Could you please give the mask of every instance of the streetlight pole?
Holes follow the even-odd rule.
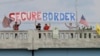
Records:
[[[78,0],[75,0],[75,8],[76,20],[76,26],[78,26],[77,28],[76,29],[77,31],[79,26],[78,23],[78,15],[77,8],[77,4]]]

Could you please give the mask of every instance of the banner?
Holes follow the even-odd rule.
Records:
[[[36,21],[34,20],[45,21],[43,22],[48,21],[61,22],[67,21],[65,22],[70,21],[75,21],[75,13],[63,12],[44,12],[36,11],[34,12],[13,12],[9,13],[9,18],[13,20],[14,21],[20,20],[23,21]]]

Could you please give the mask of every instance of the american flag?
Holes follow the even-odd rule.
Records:
[[[2,24],[4,28],[10,27],[10,22],[11,24],[12,20],[5,16],[3,19]]]
[[[82,15],[79,23],[84,25],[84,26],[88,27],[88,22],[86,20],[83,15]]]

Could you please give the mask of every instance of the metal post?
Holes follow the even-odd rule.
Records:
[[[77,15],[78,17],[77,6],[77,0],[75,0],[75,7],[76,19],[76,26],[78,26],[76,29],[77,31],[78,29],[79,26],[78,23],[78,19]]]
[[[34,56],[34,50],[32,50],[32,56]]]

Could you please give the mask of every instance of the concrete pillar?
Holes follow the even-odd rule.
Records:
[[[31,50],[33,49],[33,34],[34,36],[33,30],[28,30],[28,34],[27,39],[28,39],[28,43],[30,43],[30,47],[29,45],[28,49]]]

